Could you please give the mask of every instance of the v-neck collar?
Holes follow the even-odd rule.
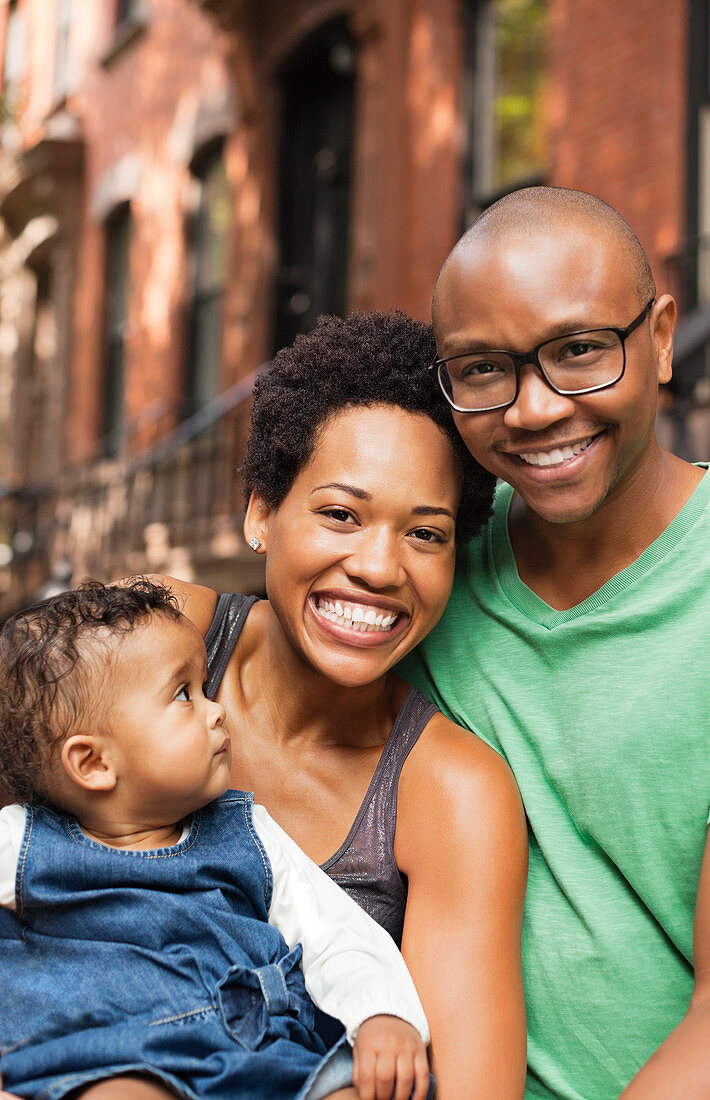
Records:
[[[499,502],[488,530],[489,554],[502,590],[510,602],[527,618],[550,630],[593,611],[617,595],[651,569],[677,545],[694,525],[710,501],[710,475],[705,474],[680,512],[649,547],[629,566],[609,579],[604,585],[578,605],[562,611],[553,608],[527,586],[520,578],[510,539],[508,519],[513,496],[513,488],[505,482],[498,489]],[[697,463],[701,468],[708,469],[708,463]]]

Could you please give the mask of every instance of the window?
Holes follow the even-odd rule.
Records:
[[[149,9],[148,0],[114,0],[114,5],[112,9],[112,22],[108,45],[106,51],[99,61],[104,68],[110,66],[129,44],[136,42],[146,29],[149,17]]]
[[[54,81],[54,97],[56,101],[64,100],[70,89],[70,41],[73,0],[56,0],[56,35]]]
[[[688,109],[688,184],[689,188],[687,219],[689,243],[686,255],[677,258],[680,287],[675,288],[676,295],[680,290],[680,303],[685,309],[710,305],[710,17],[707,4],[695,0],[689,4]]]
[[[18,6],[17,0],[10,0],[9,7],[3,69],[3,88],[2,103],[3,113],[13,117],[18,108],[21,84],[25,73],[26,55],[26,37],[24,15]]]
[[[38,263],[34,271],[36,280],[34,328],[30,371],[25,383],[30,404],[25,437],[26,479],[40,484],[50,470],[56,469],[57,456],[56,451],[60,426],[57,420],[56,386],[57,326],[56,312],[52,294],[52,270],[48,258],[43,262]]]
[[[104,360],[105,366],[103,442],[103,453],[107,456],[115,455],[120,451],[123,435],[124,411],[125,343],[128,321],[128,302],[130,279],[131,216],[129,204],[124,204],[115,211],[106,226],[106,269],[105,342]]]
[[[357,58],[345,18],[339,18],[319,28],[300,45],[281,70],[279,81],[282,107],[279,185],[279,247],[280,265],[277,277],[274,325],[274,347],[290,344],[298,334],[311,330],[322,312],[344,316],[347,310],[352,167],[355,126],[355,81]]]
[[[142,15],[142,0],[116,0],[115,19],[116,27],[122,24],[140,22]]]
[[[469,143],[465,193],[467,222],[484,206],[502,194],[529,183],[542,182],[546,168],[547,146],[546,98],[548,74],[547,53],[548,27],[548,6],[546,0],[470,0],[467,6],[467,58],[465,100],[467,104]]]
[[[188,416],[218,395],[222,338],[222,306],[227,274],[229,231],[231,219],[231,204],[221,141],[200,157],[193,167],[196,187],[196,205],[190,229],[190,249],[191,273],[186,382],[186,409]]]

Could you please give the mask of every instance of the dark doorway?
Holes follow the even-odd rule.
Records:
[[[275,348],[291,343],[297,334],[310,330],[321,313],[344,314],[347,307],[347,278],[353,124],[355,53],[344,20],[337,20],[312,35],[282,71],[280,79],[282,110],[279,229],[280,265],[277,277],[274,329]]]

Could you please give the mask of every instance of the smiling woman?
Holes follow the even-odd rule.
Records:
[[[249,495],[244,534],[255,552],[266,555],[267,600],[261,601],[167,580],[186,613],[205,636],[210,660],[207,690],[224,708],[232,742],[232,784],[250,790],[303,849],[400,943],[429,1018],[439,1100],[522,1097],[525,1069],[525,1026],[520,964],[520,930],[528,848],[523,813],[513,778],[499,755],[451,722],[396,674],[395,665],[436,625],[450,594],[457,546],[478,531],[490,509],[494,480],[469,458],[427,367],[436,354],[430,329],[398,313],[322,319],[314,331],[277,355],[256,388],[245,475]]]
[[[437,621],[449,596],[455,559],[455,519],[460,497],[460,480],[450,440],[430,418],[389,406],[354,407],[336,413],[319,432],[317,446],[279,507],[270,506],[256,490],[251,495],[244,527],[248,535],[256,534],[267,557],[266,577],[269,602],[294,654],[343,687],[370,683],[390,669]],[[420,453],[428,455],[426,464],[417,460]]]

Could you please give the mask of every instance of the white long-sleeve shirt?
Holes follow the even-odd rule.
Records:
[[[253,805],[253,822],[272,867],[273,889],[267,921],[279,930],[291,949],[300,941],[303,950],[302,965],[306,986],[314,1002],[325,1012],[339,1019],[345,1026],[351,1044],[361,1023],[370,1016],[382,1014],[398,1016],[414,1026],[426,1044],[429,1040],[428,1024],[412,980],[400,953],[389,935],[314,863],[276,823],[262,806]],[[26,811],[22,805],[11,805],[0,810],[0,906],[15,909],[17,865],[25,831]]]

